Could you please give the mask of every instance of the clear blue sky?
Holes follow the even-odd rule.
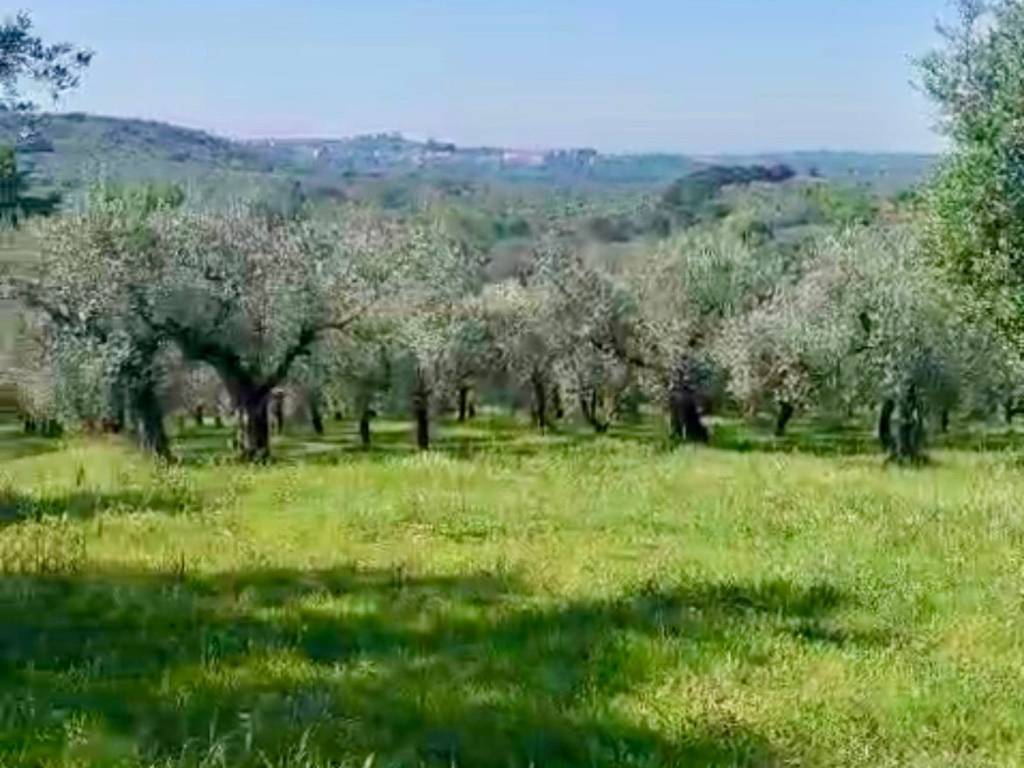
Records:
[[[911,59],[934,44],[933,22],[950,13],[944,0],[349,0],[23,0],[44,35],[90,45],[99,54],[80,91],[66,108],[171,121],[233,136],[338,136],[394,129],[415,136],[520,147],[593,146],[606,151],[665,150],[699,153],[795,149],[932,150],[938,146],[929,105],[913,88]]]

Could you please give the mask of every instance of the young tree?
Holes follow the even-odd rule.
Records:
[[[564,238],[544,240],[535,251],[533,280],[542,290],[545,303],[544,315],[549,325],[549,345],[557,354],[554,369],[557,382],[575,397],[584,420],[598,433],[607,431],[619,397],[633,380],[633,370],[630,361],[617,355],[615,351],[626,348],[633,333],[637,310],[631,294],[620,279],[587,253],[580,243]]]
[[[488,286],[483,297],[487,310],[489,323],[502,366],[520,383],[528,388],[532,399],[532,414],[534,422],[539,429],[547,429],[551,422],[550,406],[553,389],[556,382],[555,367],[561,355],[558,333],[551,314],[550,288],[546,286],[524,285],[522,281],[510,280]]]
[[[461,424],[470,418],[475,407],[472,398],[480,378],[496,367],[498,363],[497,347],[486,318],[485,310],[479,302],[467,301],[462,304],[447,339],[442,355],[443,377],[453,385],[457,418]]]
[[[410,281],[404,294],[404,307],[399,326],[401,344],[409,356],[412,368],[411,396],[418,448],[425,450],[430,446],[430,418],[438,388],[457,376],[452,364],[467,361],[457,357],[460,344],[467,340],[467,330],[472,322],[471,310],[473,299],[483,287],[487,263],[486,254],[464,239],[454,236],[443,220],[430,216],[428,226],[435,233],[434,246],[426,257],[418,261],[410,274]]]
[[[390,322],[358,324],[349,336],[342,338],[332,338],[319,345],[317,354],[326,356],[329,361],[325,366],[330,372],[328,386],[338,401],[344,400],[350,405],[358,420],[358,431],[361,447],[365,450],[370,450],[372,437],[371,430],[372,420],[380,413],[382,401],[390,391],[394,381],[395,362],[398,352],[396,333]]]

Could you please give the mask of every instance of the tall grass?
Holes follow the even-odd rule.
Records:
[[[542,438],[499,421],[447,434],[433,455],[407,452],[406,425],[383,425],[375,453],[353,451],[347,431],[316,440],[299,434],[279,445],[282,462],[262,469],[243,468],[223,459],[223,436],[204,429],[184,439],[182,466],[154,467],[117,442],[72,440],[50,451],[11,450],[0,471],[0,765],[309,766],[1015,765],[1024,762],[1023,477],[1014,451],[939,450],[926,470],[887,469],[875,454],[856,451],[784,451],[751,435],[720,441],[727,449],[669,451],[639,432],[584,439],[564,433]]]

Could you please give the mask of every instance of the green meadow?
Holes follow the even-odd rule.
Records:
[[[887,467],[864,432],[803,423],[782,443],[740,424],[717,424],[715,448],[670,450],[656,427],[619,427],[599,438],[568,429],[541,436],[509,419],[491,417],[469,427],[442,423],[434,452],[415,453],[407,423],[378,423],[374,450],[361,452],[348,425],[330,423],[325,439],[298,432],[276,439],[276,463],[262,468],[235,464],[225,431],[189,427],[178,439],[180,462],[157,466],[114,438],[59,441],[22,437],[9,427],[0,443],[0,766],[374,766],[1015,765],[1024,761],[1024,534],[1022,457],[1014,433],[956,435],[921,469]]]

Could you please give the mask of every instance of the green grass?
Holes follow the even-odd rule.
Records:
[[[621,429],[602,439],[570,431],[539,437],[508,420],[444,429],[436,453],[416,455],[407,424],[378,423],[376,451],[355,451],[350,425],[333,425],[323,441],[298,432],[275,445],[281,460],[265,468],[244,468],[225,460],[227,434],[204,427],[181,438],[181,465],[154,467],[115,440],[25,441],[9,432],[0,437],[0,765],[321,766],[1015,765],[1024,763],[1024,483],[1014,437],[957,436],[921,471],[885,467],[862,432],[806,424],[783,442],[721,423],[717,449],[667,450],[652,426]]]

